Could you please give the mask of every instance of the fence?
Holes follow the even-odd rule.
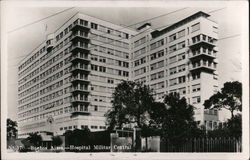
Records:
[[[161,152],[241,152],[242,150],[242,143],[241,138],[221,137],[217,138],[195,138],[187,139],[183,140],[181,144],[176,145],[172,145],[169,140],[167,140],[161,141]]]

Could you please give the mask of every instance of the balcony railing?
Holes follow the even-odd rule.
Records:
[[[88,34],[89,33],[77,31],[76,32],[72,34],[71,39],[72,40],[76,40],[81,39],[87,41],[89,41],[90,40]]]
[[[88,47],[88,44],[80,44],[79,42],[77,43],[73,43],[73,44],[70,50],[72,52],[75,50],[81,50],[86,51],[90,51]]]
[[[87,30],[91,30],[90,29],[88,25],[80,24],[79,20],[78,22],[75,22],[72,26],[71,30],[80,30],[78,29],[82,30],[81,29]]]
[[[80,97],[82,98],[78,97],[72,97],[71,100],[71,102],[76,102],[89,103],[88,98]]]
[[[216,58],[216,53],[213,51],[211,51],[207,49],[203,50],[205,49],[201,48],[198,50],[191,51],[190,55],[189,53],[189,58],[191,59],[195,59],[199,57],[205,57],[212,58],[212,59]]]
[[[199,35],[197,36],[192,38],[192,41],[189,45],[190,48],[195,48],[201,46],[199,45],[204,45],[210,47],[214,47],[215,45],[216,39],[214,39],[214,38],[203,35]]]
[[[72,56],[71,59],[72,62],[77,61],[91,62],[90,61],[89,56],[85,54],[84,53],[84,57],[83,55],[79,55],[79,53],[77,54]]]
[[[89,91],[87,87],[82,87],[78,86],[76,87],[72,87],[71,91],[74,92],[78,92],[76,93],[80,92],[89,93]]]
[[[190,69],[189,67],[190,71],[193,71],[199,69],[206,69],[211,71],[215,71],[216,69],[215,64],[206,62],[201,62],[203,63],[197,63],[190,65]]]

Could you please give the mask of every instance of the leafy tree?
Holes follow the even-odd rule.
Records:
[[[168,140],[174,147],[178,148],[179,144],[180,146],[186,138],[193,137],[201,136],[203,131],[198,128],[196,123],[193,118],[194,113],[193,110],[193,106],[187,103],[185,98],[180,98],[179,94],[174,93],[176,94],[170,94],[165,97],[164,102],[166,106],[166,109],[163,115],[165,116],[160,119],[163,119],[162,126],[162,136],[163,138]]]
[[[220,92],[218,92],[210,97],[208,100],[206,100],[204,104],[205,108],[213,109],[212,108],[220,109],[224,108],[230,111],[231,112],[231,116],[233,119],[234,115],[234,111],[242,111],[242,85],[240,82],[236,81],[232,82],[228,82],[224,83],[224,87],[222,88]]]
[[[241,137],[242,133],[242,118],[241,114],[238,114],[236,115],[232,118],[227,121],[226,126],[227,127],[229,131],[229,135],[235,137]]]
[[[54,146],[60,146],[63,142],[60,136],[53,136],[52,138],[52,142]]]
[[[17,122],[12,120],[8,118],[7,121],[7,140],[11,140],[10,139],[17,136]]]
[[[124,125],[129,123],[131,124],[135,124],[140,128],[145,124],[147,123],[148,112],[150,108],[154,101],[153,94],[152,90],[148,86],[144,85],[141,83],[130,81],[123,81],[115,88],[115,92],[113,94],[113,104],[112,109],[106,114],[108,125],[109,123],[109,129],[113,129],[116,127],[122,128]]]
[[[27,138],[28,141],[36,147],[38,147],[40,144],[42,140],[42,139],[41,135],[38,135],[38,133],[30,133],[28,137]]]

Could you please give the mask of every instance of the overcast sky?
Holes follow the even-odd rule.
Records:
[[[101,7],[74,8],[52,17],[43,20],[37,23],[15,30],[15,29],[27,24],[31,23],[54,14],[70,7],[55,7],[59,5],[47,7],[25,7],[9,6],[4,13],[7,17],[6,26],[8,31],[14,31],[8,33],[7,38],[8,63],[7,90],[8,102],[7,100],[8,116],[12,119],[17,120],[17,64],[36,47],[45,40],[46,34],[51,33],[54,31],[73,15],[77,12],[79,12],[118,24],[125,25],[131,25],[144,20],[174,11],[175,10],[185,7],[185,5],[180,7],[174,7],[174,5],[165,3],[159,6],[143,7],[141,4],[141,7],[116,7],[115,4],[105,8]],[[220,88],[224,82],[229,81],[242,80],[242,63],[241,59],[246,52],[242,52],[241,45],[242,41],[241,36],[243,31],[242,27],[244,20],[244,15],[241,8],[243,6],[231,5],[226,3],[217,5],[214,1],[214,6],[205,4],[203,5],[199,4],[200,7],[189,7],[192,5],[186,5],[187,8],[175,13],[149,21],[152,23],[152,28],[156,28],[176,22],[198,11],[210,12],[224,7],[224,9],[212,13],[210,18],[218,23],[219,27],[219,37],[222,38],[230,36],[239,35],[239,36],[218,41],[219,52],[218,55],[219,63],[218,65],[219,81]],[[47,31],[45,31],[46,25],[48,26]],[[138,26],[133,26],[133,28],[138,27]]]

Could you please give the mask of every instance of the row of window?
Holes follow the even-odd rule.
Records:
[[[171,53],[175,51],[179,50],[186,47],[185,41],[183,41],[177,44],[175,44],[169,47],[169,53]]]
[[[59,60],[63,57],[63,52],[59,53],[59,54],[55,56],[40,67],[40,71],[44,70],[45,69]]]
[[[177,55],[173,56],[169,58],[169,64],[176,63],[174,62],[180,61],[186,58],[185,53],[186,52],[182,53],[181,53]],[[161,57],[164,56],[164,50],[161,50],[157,52],[150,55],[150,60],[153,60]],[[138,66],[142,64],[146,63],[146,57],[144,57],[140,59],[135,61],[134,64],[134,66]]]
[[[113,93],[114,91],[114,87],[109,87],[96,85],[92,85],[91,88],[92,91],[95,91],[107,93]]]
[[[182,77],[174,78],[169,80],[170,84],[170,86],[176,85],[179,84],[187,82],[186,81],[186,77],[184,76],[180,76]]]
[[[174,67],[169,69],[169,74],[172,75],[176,73],[182,72],[186,70],[186,65],[184,64],[182,65],[177,66],[179,67]]]
[[[20,105],[25,103],[38,97],[39,96],[39,92],[37,92],[33,94],[18,101],[19,106]]]
[[[40,75],[40,79],[42,79],[47,76],[62,68],[63,64],[63,61],[62,61],[58,63],[52,67],[48,69],[44,72],[41,74]]]
[[[150,78],[151,76],[151,80],[154,80],[159,79],[164,77],[164,71],[161,71],[153,74],[151,74]]]
[[[150,55],[150,60],[153,60],[161,57],[164,56],[164,50],[160,50],[160,51],[153,53]]]
[[[91,98],[92,101],[99,102],[110,102],[111,101],[111,97],[96,95],[92,95]]]
[[[161,89],[165,87],[164,81],[154,84],[150,85],[150,88],[154,90]]]
[[[23,78],[18,82],[18,85],[21,85],[22,84],[28,80],[32,78],[39,73],[39,68],[37,68],[37,69],[33,71],[29,74]]]
[[[142,75],[140,74],[146,73],[146,67],[142,67],[142,68],[135,70],[134,73],[135,76]]]
[[[33,92],[39,89],[39,84],[36,85],[26,90],[19,94],[18,95],[19,98],[24,97],[24,96]]]
[[[18,111],[20,111],[24,110],[28,108],[35,107],[33,106],[39,105],[39,98],[38,100],[32,101],[32,102],[22,106],[18,107]]]
[[[142,38],[134,42],[134,48],[145,43],[146,41],[146,37],[142,37]]]
[[[56,80],[62,77],[63,75],[63,71],[59,71],[61,72],[58,72],[49,77],[41,82],[40,83],[40,87],[42,87],[47,84]]]
[[[113,84],[117,84],[121,82],[121,79],[118,79],[107,77],[96,75],[91,75],[90,78],[91,81],[96,81],[106,83]]]
[[[150,69],[151,71],[156,69],[164,67],[164,60],[157,62],[150,65]]]
[[[40,106],[39,111],[42,111],[50,109],[58,106],[63,105],[63,99],[59,99],[59,100],[54,101],[50,103]]]
[[[128,39],[129,38],[129,34],[122,32],[121,31],[106,27],[98,24],[92,23],[91,24],[91,28],[94,29],[98,30],[99,31],[113,35],[119,37]]]
[[[91,70],[96,71],[102,72],[115,75],[127,77],[129,76],[129,72],[116,69],[111,68],[107,68],[105,67],[92,64],[91,65]]]
[[[146,57],[142,57],[144,58],[140,58],[140,59],[135,61],[134,64],[135,67],[140,65],[146,63]]]
[[[90,38],[94,40],[101,41],[103,43],[112,44],[110,45],[116,46],[127,49],[129,49],[129,45],[128,43],[117,40],[103,36],[95,34],[91,33],[93,34],[90,34]]]
[[[21,77],[33,69],[39,65],[39,60],[38,60],[33,63],[28,67],[20,73],[19,72],[18,76]]]
[[[54,90],[55,89],[62,86],[63,84],[63,80],[60,81],[55,83],[41,90],[40,91],[40,95],[42,95]]]
[[[18,68],[19,72],[20,71],[31,63],[38,57],[39,57],[39,55],[43,53],[44,51],[45,53],[45,47],[43,47],[39,50],[41,51],[38,51],[31,57],[27,60],[20,66]]]
[[[40,103],[42,103],[50,100],[61,96],[63,95],[63,90],[58,90],[60,91],[57,91],[53,93],[48,95],[41,98],[40,99]]]
[[[164,45],[164,39],[162,39],[158,41],[151,44],[150,45],[150,50],[152,50],[160,47]]]
[[[127,62],[122,61],[113,59],[100,56],[95,55],[91,55],[91,60],[96,61],[98,61],[104,63],[108,63],[110,65],[114,65],[128,68],[129,67],[129,63]]]
[[[134,58],[135,58],[141,55],[146,53],[146,47],[144,47],[134,52]]]
[[[63,114],[63,109],[56,109],[58,110],[51,111],[46,113],[31,117],[20,120],[20,122],[32,122],[36,121],[40,119],[40,120],[44,119],[48,119],[48,117],[52,116],[50,115],[55,116]],[[30,128],[28,125],[24,127]],[[38,126],[33,126],[36,127]]]
[[[91,43],[91,48],[93,48],[93,50],[104,53],[111,55],[112,55],[123,58],[128,59],[129,59],[129,55],[128,53],[113,49],[105,47],[92,44]]]

